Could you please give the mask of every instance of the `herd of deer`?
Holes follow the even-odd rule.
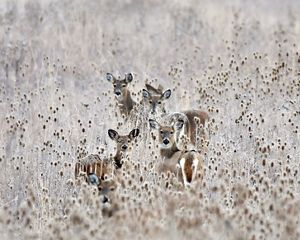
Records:
[[[160,84],[157,89],[149,84],[142,91],[143,99],[139,105],[132,99],[131,94],[128,88],[128,84],[134,79],[131,73],[126,74],[124,79],[118,79],[108,72],[105,78],[114,85],[114,93],[120,113],[128,120],[134,112],[140,114],[137,106],[142,106],[145,114],[143,126],[147,125],[152,129],[156,129],[158,133],[161,160],[157,165],[157,173],[170,172],[176,175],[186,188],[197,178],[203,179],[204,173],[204,163],[203,156],[206,152],[206,148],[205,144],[206,136],[205,128],[210,117],[206,112],[198,110],[192,110],[167,114],[164,105],[165,101],[171,97],[171,89],[164,91]],[[102,198],[103,203],[111,201],[108,194],[116,189],[116,183],[119,179],[118,174],[124,163],[123,159],[127,157],[133,147],[134,140],[141,134],[146,135],[146,131],[140,131],[144,128],[140,125],[139,128],[135,128],[127,135],[121,135],[115,130],[109,129],[108,134],[111,139],[116,142],[117,146],[115,156],[103,159],[97,154],[89,155],[77,161],[75,165],[75,178],[79,180],[81,175],[90,184],[97,186],[99,193]]]

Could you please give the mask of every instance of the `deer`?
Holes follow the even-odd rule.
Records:
[[[121,80],[118,79],[114,77],[111,73],[107,73],[106,76],[107,81],[111,82],[113,84],[115,97],[117,102],[121,115],[125,118],[129,117],[131,112],[136,104],[136,102],[132,99],[130,91],[128,88],[128,84],[133,81],[133,77],[132,73],[129,73],[125,74],[125,78]]]
[[[187,187],[195,180],[196,176],[200,175],[201,179],[203,178],[204,174],[203,170],[204,168],[204,161],[202,155],[198,151],[194,150],[180,150],[176,143],[176,138],[175,131],[182,129],[182,122],[178,121],[170,125],[163,125],[159,124],[156,120],[149,119],[150,128],[158,130],[158,139],[160,146],[160,153],[162,161],[158,166],[158,172],[169,172],[173,173],[178,176],[179,180],[183,182],[184,186]],[[181,169],[181,175],[179,175],[177,171]]]
[[[165,105],[165,101],[170,98],[171,94],[171,90],[169,89],[163,91],[163,88],[160,84],[157,89],[146,82],[144,90],[142,88],[142,99],[139,103],[135,109],[134,113],[131,117],[131,123],[140,128],[144,135],[143,140],[145,144],[148,140],[149,124],[148,122],[149,118],[154,118],[159,119],[166,114]]]
[[[119,177],[114,174],[110,176],[109,177],[106,173],[104,178],[102,177],[99,178],[99,174],[98,176],[97,173],[90,173],[88,176],[88,183],[96,187],[98,191],[99,197],[100,195],[100,200],[103,204],[102,208],[102,212],[103,216],[106,216],[111,217],[115,212],[119,210],[119,206],[117,201],[116,200],[116,191],[120,184],[119,183]]]
[[[148,109],[147,115],[149,116],[147,120],[152,119],[161,119],[166,117],[167,115],[165,108],[165,100],[169,99],[172,93],[170,89],[163,91],[163,87],[160,85],[156,88],[146,83],[146,89],[142,89],[143,95],[143,100],[142,104]],[[209,116],[207,112],[200,110],[187,110],[181,112],[169,114],[173,120],[171,121],[176,121],[180,120],[182,123],[182,131],[179,133],[184,134],[190,137],[191,143],[196,144],[196,136],[197,126],[200,125],[204,129],[209,119]],[[203,129],[202,134],[202,137],[206,138]]]
[[[97,154],[92,154],[78,160],[75,165],[75,179],[79,179],[83,175],[87,183],[96,186],[98,190],[99,194],[102,198],[102,204],[111,201],[109,196],[116,188],[118,180],[115,176],[118,169],[122,168],[123,162],[123,157],[129,154],[133,146],[134,139],[138,137],[139,133],[139,129],[134,129],[127,135],[121,135],[116,131],[112,129],[108,129],[108,134],[111,139],[117,143],[116,154],[111,158],[102,158]]]
[[[171,96],[171,89],[166,89],[168,90],[163,91],[163,87],[160,85],[156,88],[147,83],[145,84],[146,88],[142,90],[143,99],[142,103],[145,107],[148,115],[163,115],[166,113],[165,106],[165,100],[169,99]]]

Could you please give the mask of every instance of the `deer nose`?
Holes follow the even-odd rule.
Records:
[[[121,168],[123,163],[120,161],[116,161],[114,162],[116,169],[117,169]]]
[[[151,108],[151,114],[155,114],[156,112],[156,107],[154,103]]]
[[[166,146],[167,145],[169,144],[169,140],[168,139],[164,139],[163,142]]]
[[[105,203],[109,201],[108,197],[105,195],[104,194],[102,201],[102,203]]]
[[[115,94],[118,96],[122,95],[121,94],[121,92],[119,91],[115,91]]]
[[[123,145],[122,148],[122,150],[125,150],[129,147],[127,145]]]

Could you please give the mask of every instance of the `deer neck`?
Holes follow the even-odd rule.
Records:
[[[122,156],[121,152],[117,151],[116,155],[113,157],[114,161],[114,162],[116,169],[118,169],[122,167],[122,161],[121,163],[122,157]]]
[[[121,109],[124,109],[125,112],[128,113],[133,109],[134,103],[134,102],[131,97],[130,91],[128,90],[122,99],[118,99],[118,104]]]
[[[162,148],[161,147],[160,153],[163,158],[168,158],[166,159],[172,158],[172,156],[176,153],[180,151],[177,147],[175,143],[171,146],[172,147],[166,149]]]

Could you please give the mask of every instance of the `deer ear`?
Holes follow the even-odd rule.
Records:
[[[177,120],[175,124],[174,125],[175,129],[178,130],[182,129],[184,124],[184,121],[182,120]]]
[[[166,99],[170,98],[171,94],[171,90],[169,89],[165,91],[162,95],[162,99]]]
[[[114,129],[109,129],[108,132],[109,137],[113,140],[117,140],[118,136],[119,136],[117,132],[118,131],[112,130]]]
[[[114,79],[113,75],[111,73],[107,73],[106,76],[107,81],[112,82]]]
[[[134,129],[128,134],[130,135],[128,135],[130,139],[132,139],[136,138],[139,134],[140,130],[138,129]]]
[[[96,174],[93,173],[88,175],[88,180],[90,184],[98,186],[100,184],[100,180]]]
[[[149,122],[150,128],[157,129],[159,128],[159,124],[156,120],[150,119],[149,118]]]
[[[142,90],[143,96],[143,98],[148,98],[146,99],[150,98],[150,95],[149,91],[148,91],[145,89]]]
[[[129,74],[125,74],[125,80],[128,84],[129,83],[133,80],[133,76],[132,73],[127,73]]]

